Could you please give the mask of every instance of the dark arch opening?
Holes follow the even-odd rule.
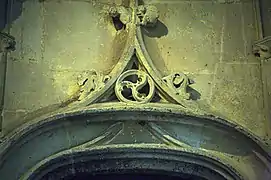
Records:
[[[45,160],[44,163],[34,167],[28,175],[24,176],[24,179],[31,180],[56,180],[60,179],[65,180],[108,180],[137,179],[144,180],[148,180],[152,179],[157,180],[163,179],[180,180],[238,180],[241,178],[231,169],[215,160],[199,155],[192,153],[182,152],[163,149],[127,148],[105,148],[107,149],[87,150],[78,149],[74,151],[63,152],[51,159]]]
[[[161,174],[158,173],[156,175],[155,172],[140,172],[134,173],[136,172],[132,172],[128,173],[118,173],[100,174],[82,173],[76,174],[71,176],[67,178],[64,179],[67,180],[129,180],[127,179],[132,180],[206,180],[206,179],[199,177],[191,175],[182,175],[182,177],[178,176],[169,175]]]

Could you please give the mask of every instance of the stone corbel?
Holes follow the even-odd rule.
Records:
[[[268,36],[261,40],[255,42],[255,44],[253,46],[253,54],[258,58],[261,60],[262,60],[266,61],[271,59],[271,36]]]
[[[8,52],[16,50],[15,49],[15,47],[16,43],[15,38],[6,33],[0,32],[0,53],[4,52]]]

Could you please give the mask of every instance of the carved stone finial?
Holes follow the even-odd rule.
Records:
[[[253,50],[252,50],[254,55],[260,59],[263,60],[267,60],[271,59],[271,37],[267,37],[261,40],[256,42],[253,46]]]
[[[112,6],[110,7],[109,7],[107,11],[108,11],[109,15],[110,16],[112,17],[115,25],[119,23],[120,24],[116,26],[122,26],[128,24],[131,20],[131,13],[130,9],[123,6]],[[121,27],[117,27],[118,30],[123,28]]]
[[[5,33],[1,32],[0,33],[0,53],[5,52],[14,51],[15,49],[16,41],[15,43],[15,38]]]
[[[189,85],[193,83],[185,74],[176,72],[163,78],[163,79],[168,86],[170,88],[175,91],[176,91],[176,95],[178,95],[187,100],[191,99],[190,98],[190,94],[187,91],[188,84]]]
[[[155,92],[155,88],[154,83],[150,76],[144,72],[143,71],[135,70],[129,70],[121,74],[116,83],[115,90],[116,95],[119,100],[123,102],[130,103],[146,103],[151,101],[153,97]]]
[[[158,20],[159,16],[159,12],[158,10],[155,6],[151,5],[139,5],[137,9],[137,16],[139,20],[139,25],[140,25],[148,27],[154,27],[156,24]]]

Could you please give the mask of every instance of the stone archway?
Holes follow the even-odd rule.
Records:
[[[164,169],[180,174],[188,174],[204,177],[208,179],[218,178],[231,179],[252,179],[259,178],[263,179],[268,176],[269,168],[268,162],[269,156],[265,152],[265,147],[248,133],[240,129],[236,129],[236,125],[228,123],[224,120],[206,116],[197,116],[193,114],[185,114],[175,110],[174,107],[167,107],[166,111],[163,106],[150,106],[142,105],[135,107],[123,104],[104,104],[104,108],[95,107],[78,110],[56,115],[49,118],[33,121],[8,136],[2,144],[0,174],[7,179],[39,179],[44,176],[58,179],[63,176],[69,177],[76,172],[80,173],[87,172],[93,174],[101,172],[110,173],[111,171],[122,172],[130,170],[134,164],[136,170],[155,171],[159,174]],[[169,166],[161,168],[162,164]]]
[[[167,175],[172,173],[180,178],[231,179],[258,180],[270,178],[270,131],[264,104],[264,94],[260,71],[261,62],[268,59],[268,52],[263,47],[269,39],[259,40],[254,45],[254,40],[260,39],[259,24],[255,20],[258,9],[253,0],[241,1],[192,1],[188,3],[184,1],[153,1],[125,0],[113,2],[105,0],[97,1],[23,1],[23,12],[11,25],[10,34],[14,36],[19,45],[15,51],[10,52],[8,46],[3,51],[8,60],[7,82],[2,137],[0,147],[0,177],[6,180],[29,179],[49,179],[74,178],[76,174],[89,175],[116,172],[128,175],[132,170],[145,171],[154,175]],[[240,16],[240,28],[230,29],[226,25]],[[4,39],[13,40],[6,45],[14,45],[14,39],[7,34]],[[254,13],[255,17],[250,14],[242,14],[244,8]],[[239,29],[242,35],[242,40],[232,42],[233,37],[240,38]],[[28,22],[29,17],[35,17],[35,21]],[[38,28],[32,29],[32,23],[36,24]],[[16,114],[17,118],[13,119],[12,113]]]

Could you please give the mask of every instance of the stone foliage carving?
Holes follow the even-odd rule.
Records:
[[[15,50],[15,44],[16,46],[15,38],[5,33],[0,32],[0,53],[4,52],[13,51]]]
[[[154,27],[158,21],[159,15],[158,9],[154,6],[150,5],[143,6],[145,5],[140,5],[137,9],[137,16],[139,20],[139,25],[145,26],[148,27]]]
[[[104,8],[104,12],[111,17],[114,25],[117,31],[118,30],[125,29],[127,24],[130,23],[132,18],[131,17],[132,12],[131,11],[129,8],[121,6],[105,6]]]
[[[92,71],[85,71],[78,76],[77,79],[77,85],[79,86],[80,90],[80,95],[78,99],[80,101],[84,99],[90,95],[92,93],[100,88],[110,79],[109,76],[104,76],[100,74],[94,70],[90,70]]]
[[[176,91],[176,95],[178,95],[187,100],[190,98],[190,94],[187,91],[187,89],[188,85],[192,84],[192,82],[185,74],[176,72],[176,73],[171,74],[163,78],[164,82],[173,90]]]
[[[254,55],[262,60],[269,60],[271,57],[271,37],[267,37],[261,40],[256,42],[253,47],[253,51],[252,49]]]
[[[130,10],[122,6],[112,6],[114,7],[110,7],[108,11],[109,11],[109,15],[114,18],[119,18],[122,23],[125,24],[129,23],[131,20],[131,12],[129,11]]]
[[[70,169],[78,171],[84,170],[81,165],[74,169],[75,161],[85,165],[86,161],[81,162],[83,158],[89,161],[92,152],[95,161],[100,159],[104,160],[104,155],[113,149],[113,154],[121,155],[114,159],[121,159],[122,152],[128,153],[132,151],[135,155],[131,154],[132,160],[143,150],[143,156],[137,156],[141,159],[146,157],[146,152],[153,151],[150,157],[159,157],[165,153],[165,162],[169,162],[168,157],[173,163],[173,168],[178,157],[187,161],[199,164],[203,163],[203,167],[210,167],[216,172],[220,171],[226,177],[221,179],[249,179],[238,174],[231,166],[246,163],[248,168],[258,167],[256,174],[263,174],[268,167],[267,159],[269,158],[267,153],[260,154],[260,159],[251,153],[263,152],[263,145],[257,146],[258,138],[238,124],[224,120],[206,113],[199,113],[196,108],[192,111],[182,100],[190,100],[188,89],[189,85],[193,83],[184,73],[175,72],[163,78],[155,68],[155,59],[147,58],[147,49],[143,48],[144,41],[139,41],[140,35],[134,32],[142,27],[154,27],[158,21],[159,14],[157,8],[153,6],[140,6],[134,10],[139,26],[135,25],[126,29],[135,31],[129,34],[126,46],[131,48],[123,48],[124,53],[118,60],[117,64],[123,64],[127,61],[127,65],[117,66],[108,77],[94,70],[85,71],[77,77],[78,92],[68,100],[56,106],[51,106],[47,112],[60,107],[65,107],[72,102],[78,101],[82,108],[67,109],[46,117],[36,118],[40,114],[35,114],[35,121],[26,125],[3,142],[1,154],[3,161],[0,171],[1,177],[8,177],[4,175],[10,173],[14,179],[28,179],[32,175],[36,175],[42,168],[47,166],[46,172],[57,166],[57,162],[61,162],[66,169],[68,163],[74,167],[62,172],[75,173]],[[131,22],[131,13],[129,8],[114,6],[107,11],[107,17],[118,20],[124,24]],[[270,59],[270,45],[261,42],[255,45],[255,55],[264,59]],[[122,103],[101,103],[103,93],[112,93],[113,87],[116,96]],[[184,105],[178,106],[164,103],[150,104],[139,106],[139,104],[151,102],[156,93],[164,97],[167,102]],[[15,42],[8,38],[1,42],[1,52],[14,49]],[[135,64],[140,70],[132,69],[127,71],[132,65],[132,55],[137,55],[139,64]],[[33,146],[37,146],[41,152],[39,157],[28,150]],[[182,168],[181,163],[178,169],[193,170],[191,163]],[[228,148],[224,145],[236,143],[236,148]],[[43,147],[48,144],[58,144],[47,149]],[[115,151],[117,149],[129,147],[128,151]],[[13,169],[11,173],[7,170],[17,164],[21,165]],[[239,0],[216,0],[222,2],[234,2]],[[161,154],[153,156],[153,152],[157,152],[161,150]],[[45,142],[41,147],[35,142]],[[220,144],[221,140],[220,135],[226,140]],[[108,159],[112,161],[112,155],[108,154]],[[95,167],[90,162],[87,167]],[[94,106],[84,107],[97,102]],[[196,168],[201,171],[194,171],[201,173],[202,168]],[[58,170],[63,170],[62,167],[58,166]],[[17,177],[26,173],[22,178]],[[58,143],[67,141],[68,136],[68,143]],[[203,134],[204,130],[209,133]],[[8,148],[13,145],[14,149]],[[18,155],[21,154],[18,162]],[[116,49],[118,53],[122,51]],[[217,142],[218,146],[213,146]],[[12,150],[10,154],[6,152]],[[200,161],[195,161],[198,157]],[[209,163],[215,165],[211,167]],[[90,168],[95,170],[100,168]],[[150,137],[149,141],[146,137]]]
[[[121,74],[116,83],[115,88],[115,92],[118,99],[123,102],[130,103],[146,103],[151,101],[154,95],[155,89],[154,83],[150,76],[144,72],[139,70],[129,70]]]
[[[253,48],[253,52],[256,57],[258,57],[263,60],[267,60],[271,58],[271,51],[270,47],[269,47],[265,45],[255,45]]]

